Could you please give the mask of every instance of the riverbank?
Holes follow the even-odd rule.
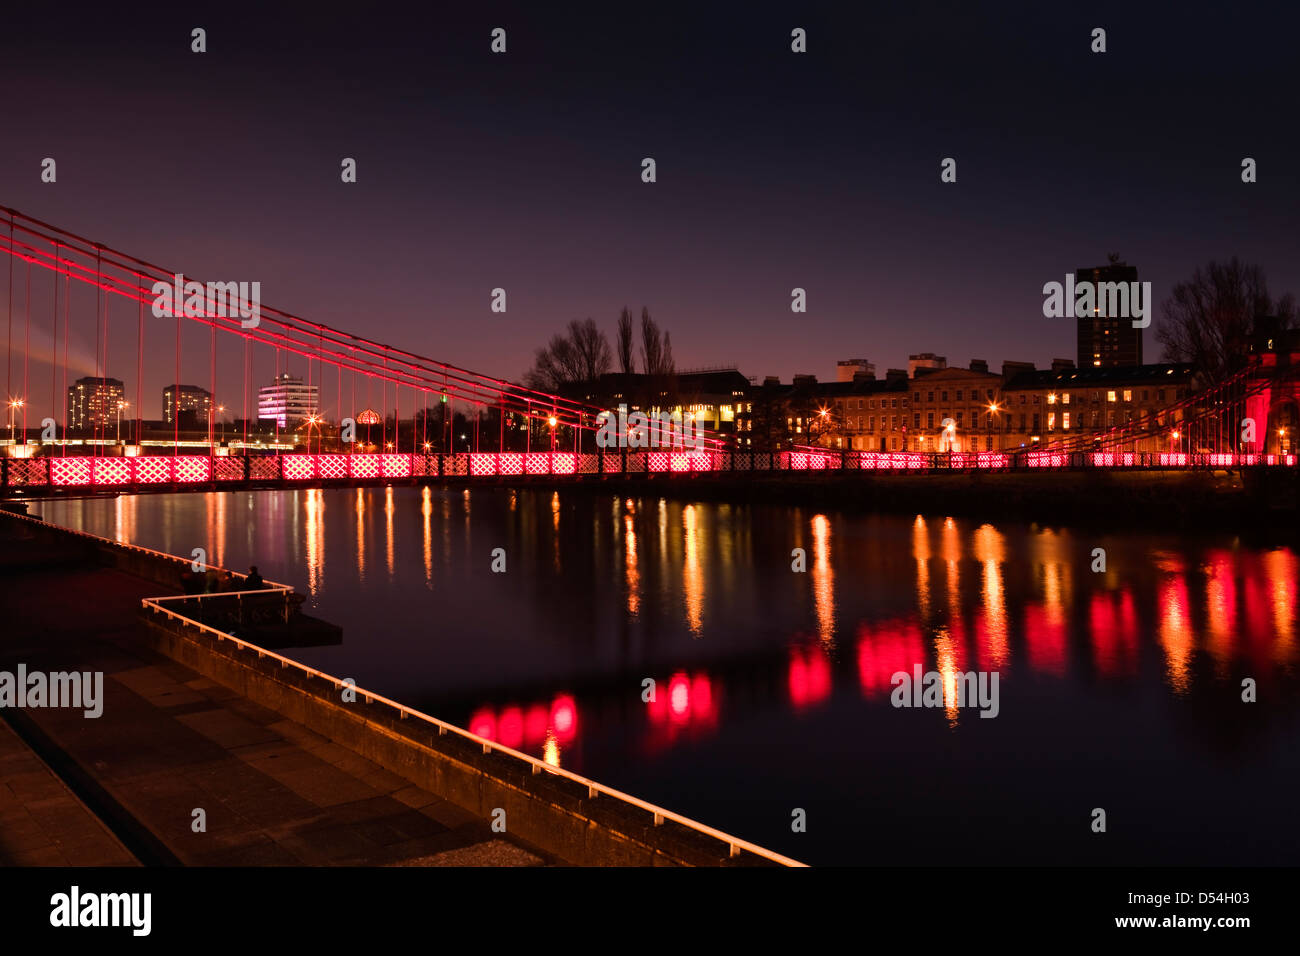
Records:
[[[1096,528],[1165,528],[1187,524],[1236,530],[1288,529],[1295,522],[1300,494],[1300,476],[1290,469],[1256,473],[1196,471],[1056,471],[1039,473],[986,471],[919,475],[829,471],[800,473],[780,472],[745,474],[724,473],[666,477],[612,478],[579,486],[637,498],[649,494],[680,500],[770,503],[858,513],[889,513],[1033,521],[1047,525],[1075,524]]]
[[[341,682],[188,618],[197,602],[163,586],[187,561],[9,515],[0,515],[0,600],[25,609],[23,624],[0,638],[0,670],[103,672],[102,717],[88,720],[78,708],[5,709],[1,715],[142,862],[158,865],[350,864],[355,865],[763,865],[772,858],[700,826],[484,741],[359,689],[345,694]],[[7,845],[4,821],[0,819],[0,849]]]

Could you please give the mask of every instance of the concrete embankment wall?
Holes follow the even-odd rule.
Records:
[[[302,724],[420,786],[488,820],[501,808],[509,832],[567,861],[581,865],[763,865],[770,861],[746,851],[730,858],[728,843],[667,819],[656,827],[652,813],[610,795],[593,795],[578,781],[544,771],[534,772],[534,764],[495,749],[485,754],[481,745],[452,732],[440,733],[437,725],[407,715],[381,700],[367,700],[363,690],[355,690],[355,702],[344,702],[343,690],[328,678],[300,670],[183,621],[146,611],[146,623],[158,650],[250,699]]]
[[[52,525],[35,518],[27,518],[0,511],[0,520],[19,522],[42,554],[89,562],[113,568],[160,585],[160,593],[179,592],[182,588],[182,574],[192,568],[190,559],[169,555]],[[235,572],[234,577],[242,581],[243,575]]]
[[[1190,522],[1234,528],[1265,525],[1278,521],[1294,521],[1300,502],[1300,469],[1278,468],[1237,471],[1141,471],[1101,470],[1025,472],[974,471],[943,474],[870,473],[825,471],[736,474],[727,473],[629,478],[615,476],[583,486],[629,497],[656,495],[684,500],[764,503],[836,510],[852,513],[890,513],[935,515],[1056,524],[1075,523],[1097,526],[1166,528]]]

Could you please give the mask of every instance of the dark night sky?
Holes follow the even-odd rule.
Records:
[[[647,307],[672,336],[679,368],[735,362],[749,375],[833,374],[836,359],[865,356],[882,372],[918,351],[935,351],[955,362],[1074,358],[1073,322],[1042,317],[1042,284],[1118,251],[1153,284],[1157,302],[1204,261],[1236,255],[1264,267],[1273,292],[1300,291],[1300,137],[1296,136],[1295,15],[1280,4],[1164,5],[908,5],[882,13],[854,6],[730,4],[713,12],[656,4],[608,4],[585,13],[570,5],[422,5],[398,13],[362,3],[347,17],[311,6],[233,13],[224,5],[170,5],[139,13],[11,5],[0,38],[0,203],[198,278],[260,279],[265,303],[466,367],[514,379],[528,366],[533,349],[571,318],[593,316],[611,332],[620,306]],[[809,314],[790,314],[791,287],[808,289]],[[489,30],[507,28],[509,53],[489,54]],[[189,53],[191,27],[208,29],[208,53]],[[1088,52],[1092,27],[1107,28],[1109,53]],[[39,183],[41,158],[57,158],[58,184]],[[789,52],[792,27],[808,29],[809,53]],[[342,157],[358,159],[359,183],[339,182]],[[1259,183],[1240,183],[1242,157],[1259,161]],[[940,183],[939,161],[957,158],[958,184]],[[508,314],[489,312],[489,291],[507,289]],[[658,183],[640,182],[642,157],[657,159]]]

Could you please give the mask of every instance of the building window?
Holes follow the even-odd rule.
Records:
[[[1127,389],[1123,391],[1123,400],[1126,404],[1132,402],[1132,391]]]
[[[1117,401],[1117,393],[1113,390],[1109,390],[1107,393],[1107,400],[1109,403],[1113,403]]]
[[[891,403],[891,407],[893,408],[897,408],[898,406],[898,399],[894,398]]]
[[[1070,404],[1070,393],[1066,392],[1062,396],[1061,403],[1066,405]]]
[[[1063,412],[1062,417],[1062,424],[1063,430],[1069,430],[1070,426],[1070,412]]]
[[[961,402],[963,397],[963,392],[961,389],[957,389],[955,393],[955,401]]]
[[[920,427],[920,413],[913,413],[913,427],[919,429]]]
[[[947,390],[941,390],[941,401],[945,403],[948,401],[948,394]]]
[[[1025,393],[1019,393],[1019,404],[1023,405],[1027,404],[1027,397]]]
[[[1054,431],[1055,427],[1056,413],[1050,411],[1047,415],[1047,431],[1050,432]]]
[[[927,391],[927,402],[934,402],[934,391]]]
[[[934,412],[927,412],[927,428],[934,428]]]
[[[963,420],[963,412],[959,411],[956,414],[956,424],[958,428],[964,427]]]
[[[914,401],[918,403],[921,401],[921,393],[918,391],[914,393]]]

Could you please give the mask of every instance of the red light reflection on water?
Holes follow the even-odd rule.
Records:
[[[481,707],[470,716],[467,728],[471,733],[513,749],[536,749],[548,744],[568,745],[576,739],[578,727],[578,712],[576,703],[570,695],[558,695],[549,705],[536,703],[524,707],[509,703],[498,710],[488,706]]]
[[[866,624],[860,625],[858,635],[858,670],[860,686],[864,696],[871,697],[881,694],[887,694],[892,690],[891,677],[900,671],[911,674],[916,663],[924,664],[925,657],[920,630],[916,623],[910,622],[887,622],[874,628]]]
[[[797,648],[791,650],[788,672],[788,687],[790,699],[796,710],[802,709],[825,700],[830,695],[832,682],[830,665],[824,652],[819,648],[813,647],[803,651]]]
[[[656,726],[681,727],[689,725],[702,726],[713,725],[717,716],[714,687],[711,679],[702,672],[691,677],[684,672],[677,672],[666,682],[656,682],[655,698],[645,703],[648,722]]]
[[[1137,673],[1137,621],[1132,594],[1127,590],[1119,594],[1098,591],[1092,595],[1089,604],[1089,629],[1094,663],[1098,673],[1105,677],[1131,676]]]
[[[1024,610],[1024,639],[1026,643],[1028,660],[1032,670],[1064,677],[1066,660],[1066,621],[1060,608],[1049,604],[1037,603],[1026,606]]]

